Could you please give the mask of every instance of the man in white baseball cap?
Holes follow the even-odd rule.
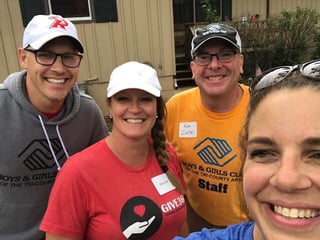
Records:
[[[73,42],[81,54],[85,51],[81,42],[78,38],[77,31],[75,25],[69,20],[58,15],[35,15],[32,19],[28,24],[25,29],[23,37],[23,48],[27,48],[29,46],[36,50],[40,49],[43,45],[52,40],[59,37],[66,36],[73,40]]]
[[[89,96],[81,94],[77,86],[77,80],[84,48],[77,35],[76,27],[69,20],[57,15],[37,15],[29,23],[24,32],[22,47],[18,48],[18,58],[22,71],[10,74],[0,86],[0,110],[1,114],[0,123],[0,160],[0,239],[13,240],[37,240],[44,239],[44,233],[39,230],[39,225],[47,206],[47,202],[52,185],[58,172],[68,157],[80,151],[106,136],[107,129],[103,115],[95,101]]]

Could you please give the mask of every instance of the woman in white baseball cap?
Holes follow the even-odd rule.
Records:
[[[52,191],[47,211],[40,228],[47,233],[47,239],[61,239],[62,236],[69,239],[171,239],[175,236],[182,233],[186,219],[186,209],[184,197],[185,187],[180,167],[173,147],[167,143],[163,130],[163,122],[166,115],[165,104],[161,96],[161,87],[155,69],[148,65],[132,61],[123,64],[114,69],[110,77],[106,100],[113,126],[110,135],[103,140],[70,158],[59,174]]]

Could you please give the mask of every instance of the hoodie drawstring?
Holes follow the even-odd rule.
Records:
[[[38,117],[39,119],[44,133],[49,147],[51,153],[57,166],[57,170],[60,171],[61,169],[61,167],[56,157],[56,155],[54,151],[50,140],[48,135],[43,121],[41,115],[38,115]],[[67,151],[63,141],[61,135],[59,131],[59,127],[60,126],[56,125],[56,132],[65,154],[68,159],[69,157],[69,155]]]
[[[68,159],[69,157],[69,155],[67,151],[61,136],[59,129],[59,125],[56,125],[56,132],[58,136],[59,140],[61,144],[65,154]]]

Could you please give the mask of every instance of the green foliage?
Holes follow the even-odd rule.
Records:
[[[319,14],[315,10],[306,8],[297,8],[295,12],[284,11],[280,17],[274,19],[276,26],[279,30],[278,39],[275,44],[276,51],[275,59],[281,64],[295,64],[305,60],[304,57],[307,50],[308,46],[314,43],[315,35],[317,31],[316,26],[319,20]]]
[[[320,57],[320,34],[318,31],[315,35],[314,39],[315,45],[315,46],[312,57],[314,59],[319,59]]]
[[[213,22],[217,22],[221,21],[221,18],[220,18],[216,9],[213,9],[210,3],[210,0],[200,0],[200,2],[202,5],[202,7],[206,17],[206,21],[210,22],[209,23]]]
[[[319,23],[320,15],[317,11],[311,8],[303,8],[297,7],[295,11],[284,11],[279,15],[271,17],[267,21],[241,22],[228,22],[238,30],[242,40],[242,46],[244,58],[244,67],[243,82],[247,83],[250,78],[254,77],[258,65],[263,71],[275,66],[286,65],[292,65],[304,62],[316,58],[320,58],[320,35],[317,24]],[[200,0],[206,15],[207,22],[217,22],[221,21],[216,10],[211,7],[210,0]]]
[[[265,21],[250,22],[245,24],[241,23],[233,23],[238,30],[242,40],[244,60],[245,64],[243,78],[247,79],[254,76],[257,64],[263,70],[276,66],[285,65],[292,65],[304,62],[320,56],[320,36],[317,25],[320,19],[320,15],[314,9],[298,7],[295,11],[283,11],[281,15],[272,17]]]

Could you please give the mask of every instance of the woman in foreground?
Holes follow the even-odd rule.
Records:
[[[251,94],[250,107],[241,142],[245,160],[243,168],[243,191],[247,206],[254,221],[230,226],[224,230],[212,229],[204,229],[200,232],[191,233],[187,238],[176,237],[175,240],[185,239],[252,240],[315,240],[320,238],[320,119],[320,59],[303,64],[294,66],[284,66],[271,69],[263,73],[254,80],[250,87]]]

